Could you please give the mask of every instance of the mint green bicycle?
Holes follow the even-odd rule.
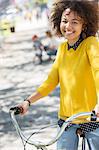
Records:
[[[99,122],[95,119],[97,119],[94,111],[92,112],[84,112],[76,114],[70,117],[65,121],[64,121],[55,137],[54,137],[50,140],[47,142],[35,140],[32,140],[30,139],[33,135],[38,134],[39,137],[39,133],[45,128],[48,128],[48,126],[40,129],[39,130],[34,132],[28,137],[25,136],[22,131],[19,125],[15,116],[21,113],[22,109],[23,108],[16,107],[14,107],[10,109],[10,115],[14,126],[23,143],[24,149],[24,150],[26,149],[25,147],[27,143],[30,145],[34,146],[37,150],[48,150],[48,146],[52,145],[53,144],[60,138],[62,134],[66,129],[67,128],[70,126],[72,126],[72,122],[76,119],[83,116],[90,116],[91,120],[91,121],[84,123],[80,123],[79,126],[80,126],[77,130],[77,135],[78,133],[83,140],[82,141],[82,150],[86,150],[86,146],[85,141],[86,140],[85,135],[86,132],[90,132],[96,130],[98,127],[99,129]],[[89,145],[89,150],[99,150],[97,149],[92,149],[90,146],[90,141],[89,143],[87,138],[87,141]],[[53,126],[58,124],[56,123],[54,124],[53,125]],[[47,135],[49,134],[48,132]],[[98,137],[99,139],[99,136]]]

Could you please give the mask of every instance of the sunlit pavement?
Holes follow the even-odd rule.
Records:
[[[21,150],[23,149],[21,141],[14,129],[9,113],[9,108],[16,105],[33,92],[47,76],[47,74],[49,71],[51,67],[51,62],[44,63],[43,65],[36,65],[36,67],[33,63],[33,57],[32,42],[31,38],[34,33],[40,33],[44,32],[45,28],[42,24],[39,28],[35,27],[35,30],[30,29],[28,25],[27,25],[23,28],[22,28],[24,24],[20,23],[21,24],[16,26],[17,31],[14,33],[5,38],[5,43],[3,46],[3,51],[1,48],[0,53],[1,53],[0,58],[0,71],[1,69],[0,78],[0,150]],[[24,130],[29,131],[31,127],[33,128],[38,127],[38,128],[42,125],[52,122],[57,119],[57,114],[59,95],[59,91],[57,88],[58,94],[57,92],[45,98],[33,106],[31,106],[30,110],[26,116],[22,118],[20,116],[19,120],[23,119],[23,123],[21,123],[22,128],[24,128]],[[20,28],[17,27],[20,26]]]

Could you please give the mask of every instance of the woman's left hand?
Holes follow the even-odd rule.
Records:
[[[99,116],[99,104],[97,104],[94,109],[97,116],[98,118]]]

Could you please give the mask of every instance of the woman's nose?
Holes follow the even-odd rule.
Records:
[[[70,29],[71,27],[71,26],[70,22],[67,22],[65,27],[67,28],[65,29]]]

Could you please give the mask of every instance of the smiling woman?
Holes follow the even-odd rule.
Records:
[[[62,33],[66,39],[68,39],[69,46],[70,45],[74,45],[75,42],[78,41],[80,35],[83,29],[83,19],[81,18],[74,12],[69,9],[67,9],[63,12],[60,25],[61,34]]]

